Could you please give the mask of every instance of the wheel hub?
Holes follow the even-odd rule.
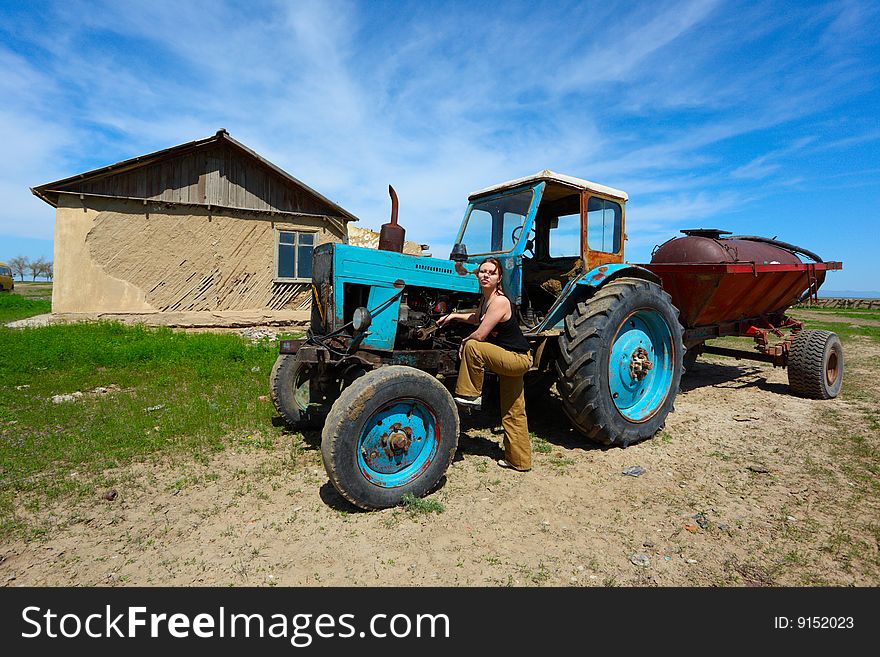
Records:
[[[393,458],[395,453],[406,453],[409,449],[412,442],[412,428],[408,426],[402,426],[399,422],[393,424],[390,428],[390,433],[383,434],[380,439],[380,443],[389,458]]]
[[[629,366],[630,372],[633,379],[641,381],[653,367],[653,363],[651,361],[648,353],[643,347],[637,347],[632,354]]]
[[[435,445],[435,431],[436,421],[430,409],[417,401],[395,400],[376,411],[367,421],[359,441],[361,471],[372,482],[387,485],[400,485],[418,474],[420,467],[430,462]]]

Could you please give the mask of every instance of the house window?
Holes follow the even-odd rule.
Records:
[[[311,232],[277,231],[276,278],[282,280],[310,280],[312,275],[312,256],[315,234]]]

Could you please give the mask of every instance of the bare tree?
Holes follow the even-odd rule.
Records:
[[[28,258],[24,256],[17,256],[9,259],[9,265],[14,274],[18,274],[21,281],[24,281],[25,272],[30,268],[30,262]]]
[[[32,276],[32,281],[35,281],[37,276],[42,274],[46,263],[45,259],[41,256],[35,260],[29,262],[27,267],[29,271]]]
[[[54,265],[53,261],[46,261],[44,268],[43,273],[49,281],[52,281],[54,277]]]

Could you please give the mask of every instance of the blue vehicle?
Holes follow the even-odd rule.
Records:
[[[396,196],[392,193],[392,222],[384,226],[379,250],[327,243],[314,249],[311,327],[305,340],[284,340],[270,380],[273,401],[286,422],[298,429],[322,427],[322,457],[330,480],[341,495],[363,509],[397,506],[406,493],[422,496],[435,489],[456,453],[459,430],[458,411],[451,394],[457,374],[457,351],[461,338],[471,330],[454,324],[438,329],[436,319],[451,311],[477,307],[480,294],[475,272],[482,260],[491,254],[502,262],[504,288],[512,300],[525,335],[533,346],[535,364],[525,383],[534,387],[556,385],[571,424],[589,440],[606,445],[625,446],[651,437],[663,426],[679,388],[684,350],[679,314],[652,271],[624,263],[625,192],[547,170],[472,193],[449,260],[401,254],[403,229],[396,225]]]

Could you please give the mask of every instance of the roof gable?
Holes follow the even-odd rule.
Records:
[[[302,182],[232,138],[223,128],[213,136],[183,144],[35,187],[30,191],[57,208],[59,194],[69,193],[250,210],[333,216],[348,221],[358,221],[356,217]]]

